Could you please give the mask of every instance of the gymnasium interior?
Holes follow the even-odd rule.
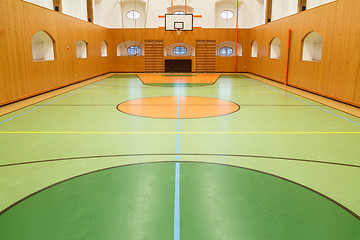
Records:
[[[0,0],[0,240],[220,240],[360,240],[360,0]]]

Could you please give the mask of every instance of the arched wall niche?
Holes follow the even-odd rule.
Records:
[[[225,41],[218,43],[216,46],[216,56],[227,57],[234,57],[235,55],[235,47],[236,43],[233,41]],[[220,49],[227,46],[230,47],[231,47],[233,51],[232,54],[228,55],[229,56],[224,56],[220,54]],[[237,44],[237,56],[242,56],[243,46],[242,44],[238,43]]]
[[[188,44],[184,43],[174,43],[169,45],[164,48],[164,56],[171,56],[182,57],[191,56],[195,56],[195,47],[192,46]],[[174,53],[174,48],[178,47],[182,47],[181,46],[186,48],[187,50],[186,54],[179,56]]]
[[[82,40],[80,40],[76,42],[76,55],[77,59],[86,59],[87,57],[87,45],[88,45],[86,41]]]
[[[256,40],[254,40],[251,45],[251,57],[257,57],[258,55],[258,44]]]
[[[281,42],[279,38],[277,37],[275,37],[271,40],[270,45],[270,58],[273,59],[280,59],[281,46]]]
[[[108,50],[108,45],[106,41],[104,41],[106,40],[102,41],[101,46],[101,57],[107,57],[108,55],[107,48]]]
[[[135,56],[144,56],[144,45],[142,43],[132,40],[127,40],[129,41],[125,41],[117,45],[117,56],[129,56],[128,49],[129,47],[134,46],[139,47],[141,50],[139,54]]]
[[[33,60],[34,62],[49,61],[54,61],[55,59],[55,53],[54,48],[55,42],[52,36],[48,33],[44,31],[40,30],[32,36],[31,40],[32,46],[32,50]]]
[[[302,60],[305,61],[319,62],[321,61],[322,53],[323,41],[323,37],[318,33],[314,31],[313,31],[305,35],[305,36],[302,41]]]

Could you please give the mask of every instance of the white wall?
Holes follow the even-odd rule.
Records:
[[[242,0],[244,1],[240,1],[239,10],[239,28],[251,28],[265,23],[265,1],[263,0]]]
[[[307,0],[307,9],[309,9],[325,4],[330,2],[337,1],[335,0]]]
[[[53,4],[53,0],[24,0],[24,1],[32,3],[46,8],[54,10],[52,9],[54,9]]]
[[[188,0],[189,11],[191,9],[193,14],[203,16],[200,18],[194,18],[194,26],[205,28],[235,28],[236,24],[236,0]],[[126,15],[129,10],[135,9],[135,0],[94,0],[94,22],[99,25],[109,28],[131,28],[135,27],[135,21],[127,19]],[[145,22],[147,28],[153,28],[164,27],[166,19],[157,17],[160,15],[164,15],[170,12],[171,6],[171,0],[150,0],[147,7],[147,0],[136,0],[136,9],[141,13],[141,18],[136,21],[136,27],[141,28],[145,27]],[[266,0],[239,0],[239,28],[251,28],[265,23]],[[298,0],[272,0],[272,21],[297,13],[298,4]],[[82,12],[75,14],[86,20],[86,0],[63,0],[63,3],[68,6],[72,3],[76,9],[71,13],[69,9],[66,12],[71,15],[75,15],[74,11]],[[234,18],[230,20],[224,20],[219,17],[222,10],[230,10],[234,12]],[[335,0],[308,0],[308,8],[318,6]],[[174,0],[174,11],[184,8],[185,0]],[[84,2],[85,4],[79,6],[78,2]],[[121,10],[121,2],[123,8]],[[65,12],[65,5],[63,7]],[[124,16],[122,19],[122,13]]]
[[[222,28],[235,28],[236,24],[236,0],[188,0],[188,13],[192,13],[195,15],[202,15],[202,18],[194,18],[194,26],[206,28],[213,28],[217,27]],[[109,28],[131,28],[135,27],[135,21],[127,19],[126,14],[129,10],[135,9],[135,0],[122,0],[123,9],[121,9],[121,0],[94,0],[94,22],[99,25]],[[142,28],[146,25],[147,28],[153,28],[164,27],[166,19],[157,17],[169,13],[171,5],[171,0],[149,0],[149,6],[147,6],[147,0],[136,0],[136,9],[141,13],[141,18],[136,21],[136,28]],[[265,11],[264,0],[239,0],[239,28],[249,28],[266,23],[265,22]],[[219,15],[222,9],[228,9],[234,11],[234,18],[230,20],[222,20]],[[174,11],[184,8],[185,0],[174,0]],[[121,18],[122,12],[124,15],[123,19]]]
[[[216,16],[215,27],[218,28],[235,28],[236,26],[236,10],[237,4],[236,6],[236,1],[225,1],[224,0],[216,2],[215,14]],[[220,15],[222,11],[226,11],[224,10],[229,10],[233,12],[233,18],[231,19],[222,19]]]
[[[98,25],[104,26],[104,2],[106,1],[98,0],[93,0],[93,22]]]
[[[202,15],[202,17],[200,18],[194,18],[194,26],[198,27],[209,28],[214,28],[216,19],[215,16],[215,0],[206,0],[205,2],[201,0],[202,1],[196,0],[191,0],[187,3],[195,10],[193,14],[198,15]]]
[[[122,27],[127,28],[144,28],[145,24],[146,14],[146,4],[144,1],[140,0],[135,1],[125,0],[127,1],[123,1],[122,7],[123,7],[122,13],[123,15],[123,19],[122,19],[124,26]],[[140,18],[136,19],[137,20],[132,20],[127,17],[127,13],[132,10],[137,10],[140,14]]]
[[[298,0],[273,0],[272,3],[272,21],[297,13],[298,7]]]
[[[62,7],[63,13],[80,19],[87,21],[87,0],[62,0]]]

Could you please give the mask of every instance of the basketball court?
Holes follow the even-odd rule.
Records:
[[[143,83],[137,75],[119,75],[112,76],[80,88],[40,102],[1,117],[0,135],[2,144],[1,153],[3,159],[0,167],[1,175],[7,179],[1,186],[3,197],[1,203],[1,233],[7,239],[24,239],[31,234],[43,240],[56,235],[60,240],[74,235],[86,239],[110,238],[120,235],[124,238],[171,239],[175,230],[185,239],[235,239],[239,236],[252,236],[246,239],[302,239],[306,238],[321,239],[341,238],[352,239],[359,234],[359,192],[355,183],[360,181],[359,148],[360,125],[356,117],[240,74],[222,75],[211,86],[182,86],[189,79],[194,82],[195,76],[185,77],[174,76],[174,86],[149,86]],[[200,75],[198,83],[207,75]],[[165,76],[166,84],[172,78]]]
[[[349,56],[357,42],[359,29],[342,23],[350,20],[346,12],[360,5],[353,0],[345,7],[344,0],[234,1],[222,0],[210,2],[142,0],[88,0],[75,4],[68,0],[20,1],[3,0],[0,9],[11,9],[16,14],[1,18],[4,24],[0,29],[0,49],[3,53],[0,61],[0,237],[5,240],[66,240],[105,240],[109,239],[142,240],[306,240],[360,240],[360,111],[358,58]],[[339,36],[348,36],[346,50],[338,50]],[[9,43],[16,40],[20,45],[15,47]],[[351,22],[360,17],[352,13]],[[326,16],[336,16],[333,23]],[[318,24],[319,15],[324,21]]]

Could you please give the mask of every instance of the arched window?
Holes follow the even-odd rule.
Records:
[[[81,40],[76,42],[76,53],[77,59],[83,59],[87,58],[87,43],[84,41]]]
[[[101,44],[101,56],[103,57],[107,57],[108,55],[107,51],[107,47],[108,45],[106,41],[103,41]]]
[[[275,37],[275,39],[274,37],[270,44],[270,58],[273,59],[280,59],[281,42],[279,38]]]
[[[186,54],[187,50],[185,47],[181,46],[178,46],[174,48],[173,51],[175,55],[181,56]]]
[[[131,10],[127,12],[127,18],[131,20],[135,20],[140,18],[141,15],[139,11],[135,10]]]
[[[116,48],[117,50],[117,56],[121,57],[134,56],[144,56],[144,51],[141,49],[144,49],[144,45],[139,42],[132,40],[127,40],[129,41],[125,41],[118,44]]]
[[[47,33],[43,31],[39,31],[34,35],[31,37],[32,46],[33,62],[46,61],[51,61],[55,60],[54,49],[54,41],[52,37]]]
[[[251,49],[252,49],[251,53],[251,57],[257,57],[258,47],[257,41],[255,40],[254,40],[251,45]]]
[[[237,57],[242,56],[242,44],[238,43],[236,43],[233,41],[225,41],[218,43],[216,46],[216,56],[227,57],[234,57],[236,53]]]
[[[229,56],[233,53],[233,49],[231,47],[227,46],[221,48],[220,49],[219,51],[220,55],[225,56]]]
[[[232,11],[228,10],[225,10],[221,12],[220,15],[221,18],[227,20],[232,19],[234,17],[234,13]]]
[[[127,51],[129,56],[136,56],[140,54],[141,50],[142,49],[137,46],[131,46],[129,47],[128,47]]]
[[[321,60],[322,50],[323,38],[319,33],[315,32],[310,32],[312,33],[307,34],[305,38],[303,39],[302,44],[303,48],[302,59],[304,61],[311,61],[320,62]]]

